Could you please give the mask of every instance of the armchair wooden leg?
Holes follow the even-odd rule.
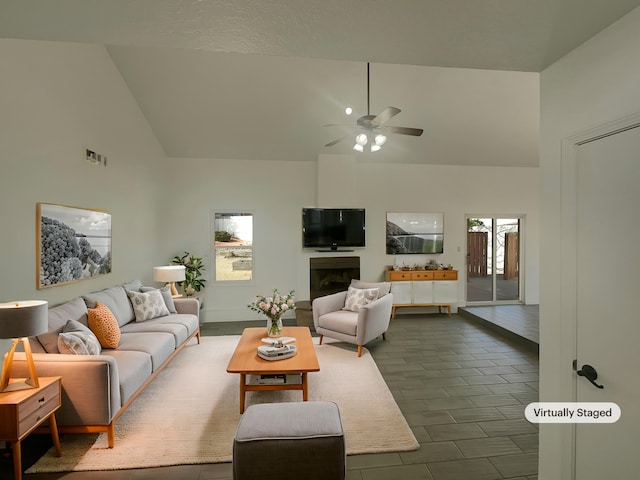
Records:
[[[323,337],[323,335],[320,335],[319,340],[319,345],[322,345]]]
[[[382,334],[382,339],[385,340],[386,340],[386,332]]]
[[[358,345],[358,357],[361,357],[362,353],[363,347],[362,345]]]

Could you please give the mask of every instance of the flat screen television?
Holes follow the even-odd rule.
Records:
[[[353,208],[303,208],[302,217],[303,247],[336,250],[340,247],[365,247],[365,210]]]

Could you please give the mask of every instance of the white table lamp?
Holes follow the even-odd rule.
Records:
[[[186,270],[185,266],[181,265],[172,265],[170,266],[162,266],[154,267],[154,280],[158,282],[163,282],[169,284],[172,296],[177,297],[179,294],[175,286],[175,282],[180,282],[185,280],[186,278],[185,274]]]
[[[0,392],[10,391],[40,387],[28,337],[38,335],[46,332],[48,328],[48,302],[37,300],[31,301],[17,301],[0,304],[0,338],[14,340],[11,348],[5,357],[0,384]],[[18,343],[22,343],[26,358],[29,375],[24,381],[9,382],[15,351]]]

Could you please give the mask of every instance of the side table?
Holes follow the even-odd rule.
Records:
[[[61,406],[61,377],[39,377],[40,388],[36,388],[0,393],[0,440],[10,442],[13,454],[14,472],[15,480],[22,480],[22,473],[21,441],[48,419],[49,426],[57,457],[61,456],[61,451],[55,415],[55,411]]]

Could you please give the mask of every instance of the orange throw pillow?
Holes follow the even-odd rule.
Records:
[[[121,334],[116,318],[106,305],[96,302],[95,308],[88,308],[88,325],[98,339],[103,348],[117,348],[120,340]]]

